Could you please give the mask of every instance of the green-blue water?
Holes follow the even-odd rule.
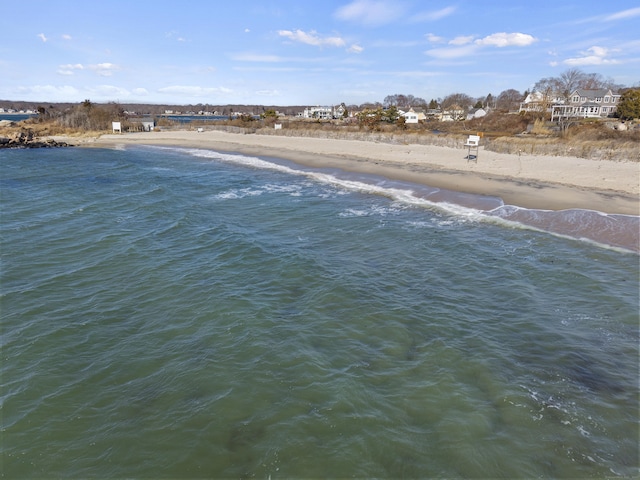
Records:
[[[6,478],[514,478],[598,478],[638,476],[638,404],[639,278],[638,255],[412,201],[398,189],[335,177],[327,172],[304,172],[246,157],[178,149],[136,148],[121,150],[86,149],[0,151],[1,234],[2,476]]]

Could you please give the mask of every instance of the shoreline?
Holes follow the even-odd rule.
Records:
[[[500,197],[506,205],[543,210],[560,210],[577,209],[592,210],[610,214],[640,216],[640,164],[636,162],[619,162],[566,157],[523,156],[486,151],[481,147],[476,161],[466,161],[467,150],[428,145],[405,144],[401,145],[350,140],[275,135],[241,134],[210,130],[202,132],[182,130],[116,134],[107,134],[90,141],[74,142],[71,137],[64,140],[82,147],[114,147],[118,145],[142,145],[171,146],[212,150],[261,157],[281,158],[310,168],[337,168],[348,172],[378,175],[382,177],[463,193]]]

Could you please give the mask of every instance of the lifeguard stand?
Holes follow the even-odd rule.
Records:
[[[469,135],[467,140],[464,146],[468,148],[468,154],[466,158],[469,161],[473,160],[473,161],[477,162],[478,153],[479,147],[480,135]]]

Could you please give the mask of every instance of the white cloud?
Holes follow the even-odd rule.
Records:
[[[278,31],[278,34],[293,41],[315,46],[325,46],[340,47],[345,46],[346,42],[340,37],[321,37],[315,31],[305,32],[299,29],[294,31],[286,30],[282,30]]]
[[[185,42],[188,40],[186,39],[180,35],[178,31],[174,30],[169,32],[165,33],[165,37],[170,39],[174,39],[179,42]]]
[[[281,93],[277,90],[260,90],[255,92],[257,96],[258,95],[261,96],[276,97],[281,96]]]
[[[138,88],[134,88],[132,92],[134,95],[141,96],[148,96],[149,94],[148,90],[146,88],[140,87]]]
[[[454,45],[466,45],[472,42],[474,38],[474,36],[460,36],[456,37],[452,40],[448,42],[449,44]]]
[[[455,13],[457,7],[449,6],[435,11],[423,12],[413,16],[411,19],[412,22],[416,22],[433,21],[439,20]]]
[[[476,40],[475,43],[479,45],[496,46],[494,47],[502,48],[508,46],[527,46],[537,41],[537,39],[529,34],[519,33],[509,33],[502,32],[498,33],[495,33],[481,39]]]
[[[124,88],[119,87],[111,85],[99,85],[87,89],[91,96],[95,97],[115,99],[116,98],[126,98],[130,96],[130,91]]]
[[[170,86],[157,89],[159,93],[174,95],[182,95],[190,97],[200,97],[219,94],[227,94],[232,93],[232,90],[224,87],[211,87],[191,86],[178,85],[174,86]]]
[[[341,20],[361,23],[368,26],[377,26],[389,23],[403,15],[405,9],[404,5],[396,0],[355,0],[350,3],[336,10],[335,17]]]
[[[65,40],[72,40],[72,36],[68,34],[63,34],[62,37]]]
[[[351,53],[357,53],[357,54],[361,53],[364,49],[364,48],[356,44],[354,44],[346,50]]]
[[[247,53],[241,53],[232,56],[232,59],[237,61],[258,62],[274,63],[283,61],[283,58],[275,55],[267,55]]]
[[[113,72],[118,70],[121,68],[114,64],[108,63],[92,64],[87,66],[77,63],[79,64],[69,64],[59,65],[57,73],[61,75],[73,75],[77,71],[86,70],[90,70],[95,72],[101,76],[111,76]]]
[[[16,88],[16,93],[20,96],[34,98],[45,98],[49,101],[55,102],[58,101],[76,101],[83,94],[76,88],[71,86],[37,85],[33,85],[31,86],[20,86]]]
[[[629,9],[622,11],[609,15],[604,18],[605,21],[612,21],[626,19],[635,17],[640,16],[640,7]]]
[[[88,68],[93,71],[95,71],[98,75],[103,76],[112,76],[113,72],[119,70],[120,68],[119,66],[109,63],[101,63],[99,64],[89,65]]]
[[[606,58],[613,52],[606,48],[597,46],[593,46],[585,51],[579,52],[582,56],[574,58],[570,58],[563,61],[564,64],[572,66],[604,65],[611,64],[616,64],[620,63],[619,61],[611,58]]]
[[[477,51],[478,47],[473,44],[470,44],[457,47],[451,47],[431,49],[426,51],[425,54],[438,59],[450,59],[463,57],[471,55]]]
[[[60,65],[58,68],[57,73],[61,75],[73,75],[75,70],[83,70],[84,68],[85,67],[81,64],[68,64],[64,65]]]
[[[37,35],[43,42],[47,42],[48,40],[44,33],[41,33]]]
[[[445,39],[444,38],[431,33],[427,33],[426,36],[427,40],[431,43],[444,43],[445,41]]]
[[[495,33],[480,39],[474,40],[474,36],[458,36],[448,42],[452,47],[435,48],[426,51],[425,54],[438,59],[453,59],[473,55],[482,47],[492,46],[500,48],[508,46],[526,46],[538,40],[528,34],[516,33]],[[434,38],[441,40],[439,36]]]

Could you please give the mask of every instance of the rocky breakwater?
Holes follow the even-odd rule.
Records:
[[[0,148],[52,148],[73,146],[63,142],[57,141],[53,139],[43,139],[34,135],[32,131],[28,130],[24,130],[11,133],[7,136],[0,135]]]

